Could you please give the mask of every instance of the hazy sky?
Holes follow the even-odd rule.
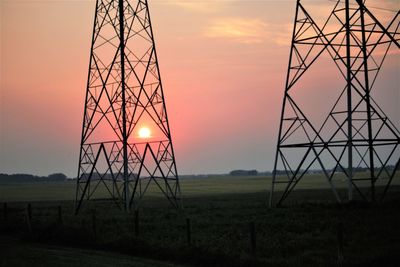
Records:
[[[272,170],[287,66],[294,11],[296,1],[245,0],[241,1],[193,0],[149,0],[158,57],[175,150],[178,169],[181,174],[202,173],[224,173],[234,169]],[[84,104],[95,0],[0,0],[0,173],[30,173],[44,175],[55,172],[63,172],[72,177],[76,175]],[[398,53],[389,57],[387,66],[383,70],[381,95],[376,96],[382,107],[398,126],[400,118],[399,68],[400,64]],[[327,0],[302,0],[304,4],[316,18],[323,16],[333,3]],[[340,77],[335,73],[320,73],[309,77],[311,83],[331,82]],[[370,5],[391,9],[400,9],[398,0],[369,0]],[[390,18],[394,13],[371,9],[384,20]]]

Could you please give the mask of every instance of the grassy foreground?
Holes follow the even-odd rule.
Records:
[[[171,208],[164,198],[152,191],[145,200],[139,211],[138,235],[135,234],[134,214],[128,215],[114,207],[113,203],[96,201],[87,205],[78,216],[73,216],[74,183],[50,184],[0,185],[0,201],[7,201],[7,218],[0,214],[1,237],[0,253],[5,253],[4,247],[8,247],[8,252],[0,258],[0,266],[15,266],[12,255],[21,255],[17,259],[34,267],[39,255],[41,259],[39,266],[54,266],[54,262],[82,259],[86,266],[128,266],[133,262],[137,266],[165,266],[158,262],[165,261],[184,266],[338,266],[338,251],[339,245],[338,226],[343,225],[343,266],[395,266],[399,263],[400,239],[400,187],[393,186],[385,203],[372,204],[357,202],[340,206],[334,203],[331,192],[316,183],[309,189],[299,190],[289,198],[286,207],[270,209],[266,207],[266,190],[270,181],[262,177],[213,177],[205,179],[188,179],[182,181],[184,213]],[[253,222],[255,226],[256,247],[252,247],[250,226]],[[186,217],[190,219],[191,243],[188,245]],[[32,219],[29,224],[26,209],[28,201],[32,206]],[[62,210],[62,219],[58,218],[58,205]],[[72,262],[70,266],[79,266]]]
[[[1,253],[0,266],[11,266],[15,267],[34,266],[50,266],[67,267],[71,266],[78,267],[91,266],[106,267],[110,266],[137,267],[146,267],[150,266],[157,267],[180,267],[180,265],[129,256],[124,254],[93,250],[58,246],[27,242],[25,241],[3,236],[0,240],[0,247]]]

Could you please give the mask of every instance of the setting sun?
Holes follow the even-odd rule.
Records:
[[[151,137],[151,133],[150,129],[146,127],[142,127],[141,129],[140,127],[138,134],[139,138],[147,138]]]

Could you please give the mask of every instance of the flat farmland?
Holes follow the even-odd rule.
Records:
[[[183,210],[174,210],[155,187],[150,188],[139,209],[137,220],[133,212],[127,214],[110,202],[102,200],[92,201],[86,204],[76,217],[74,213],[75,182],[49,183],[9,184],[0,186],[0,202],[7,202],[7,215],[3,205],[0,217],[2,246],[9,248],[6,256],[0,259],[0,266],[8,266],[9,261],[14,266],[26,266],[31,258],[39,253],[45,259],[42,266],[51,266],[56,256],[69,258],[80,257],[87,266],[98,266],[95,261],[104,263],[116,256],[122,261],[115,261],[113,266],[125,266],[137,262],[137,266],[198,266],[339,266],[397,266],[399,261],[400,241],[400,189],[397,176],[384,202],[367,203],[358,200],[340,205],[335,203],[332,193],[322,175],[311,175],[304,178],[304,183],[288,198],[283,207],[269,209],[266,204],[271,180],[267,177],[241,177],[219,176],[185,178],[181,180]],[[342,185],[338,184],[339,194],[345,198],[346,191],[344,180]],[[31,219],[28,220],[27,203],[31,205]],[[377,192],[382,192],[383,187],[379,186]]]
[[[186,177],[181,179],[180,183],[183,199],[198,196],[203,196],[227,194],[258,193],[264,192],[267,196],[271,186],[271,176],[211,176],[205,177]],[[31,201],[36,201],[75,200],[76,181],[71,180],[66,182],[28,183],[0,184],[0,202]],[[328,189],[329,185],[325,177],[319,174],[305,176],[295,189]],[[344,189],[347,185],[347,181],[342,177],[335,177],[333,182],[338,189]],[[147,196],[159,196],[160,192],[158,188],[154,186],[150,186]],[[101,198],[108,197],[106,190],[99,186],[99,190],[95,195]],[[400,186],[400,179],[399,174],[393,180],[392,185],[396,186]],[[377,186],[382,186],[386,184],[387,180],[377,181]],[[283,185],[275,189],[278,190],[283,190]],[[362,186],[370,186],[366,182]],[[283,178],[278,176],[279,180]]]

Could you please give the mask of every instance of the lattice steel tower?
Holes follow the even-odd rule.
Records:
[[[382,199],[399,171],[400,147],[400,135],[397,117],[393,124],[374,98],[375,87],[379,82],[378,75],[388,54],[399,54],[399,11],[388,12],[385,21],[380,21],[366,5],[364,0],[337,0],[328,18],[320,25],[316,22],[299,0],[297,0],[296,11],[280,125],[270,197],[270,206],[282,203],[301,180],[308,179],[311,170],[320,168],[338,203],[344,200],[336,187],[341,186],[347,189],[347,200],[353,200],[353,190],[363,199],[375,201],[377,186],[384,189],[379,195]],[[337,79],[328,84],[322,76],[317,85],[308,81],[300,84],[317,62],[326,59],[337,66]],[[310,106],[318,106],[322,101],[328,105],[329,94],[327,88],[337,86],[338,81],[344,81],[336,92],[326,117],[316,108]],[[327,92],[325,98],[315,99],[309,92],[311,87],[318,87],[318,90]],[[385,84],[395,85],[398,90],[399,86],[394,80]],[[326,75],[327,70],[319,70],[319,75]]]
[[[107,197],[127,210],[138,207],[139,202],[151,183],[156,185],[175,207],[180,207],[180,189],[162,85],[147,0],[97,0],[91,49],[80,152],[76,196],[76,213],[81,207],[83,202],[90,199]],[[139,134],[140,129],[144,130],[144,134]]]

